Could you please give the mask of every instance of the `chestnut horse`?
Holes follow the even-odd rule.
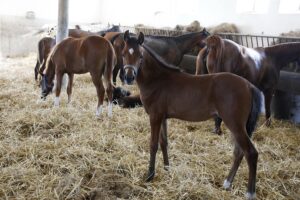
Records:
[[[245,79],[236,75],[229,73],[222,73],[210,75],[196,76],[184,73],[182,73],[178,67],[168,64],[152,50],[148,46],[143,45],[144,37],[143,33],[139,34],[138,38],[130,36],[127,30],[124,35],[125,45],[123,51],[124,61],[125,67],[128,67],[135,71],[136,81],[139,88],[141,97],[145,110],[149,116],[151,129],[150,150],[150,161],[147,181],[153,180],[155,172],[155,160],[159,142],[162,150],[165,168],[167,168],[169,164],[167,149],[167,118],[175,118],[190,121],[203,121],[208,119],[217,114],[221,116],[227,126],[232,133],[235,142],[234,153],[234,161],[232,167],[228,176],[223,185],[227,190],[231,185],[237,170],[243,157],[245,156],[249,169],[249,175],[247,195],[249,199],[255,199],[256,170],[257,166],[258,153],[250,139],[258,118],[261,98],[259,90],[253,85]]]
[[[164,58],[167,62],[175,65],[179,65],[184,55],[194,47],[197,46],[204,47],[203,40],[210,34],[204,28],[201,32],[197,32],[185,34],[180,36],[173,37],[163,36],[145,36],[145,44],[152,48],[157,54]],[[113,81],[115,84],[117,75],[120,69],[119,77],[123,83],[132,84],[134,80],[133,77],[134,72],[129,69],[123,69],[123,60],[121,52],[124,46],[124,42],[123,37],[125,33],[112,32],[106,33],[104,37],[112,42],[113,46],[114,46],[117,58],[117,63],[114,70],[113,75]],[[124,77],[124,70],[128,70],[127,75],[128,76]]]
[[[38,74],[42,75],[43,71],[44,71],[46,62],[48,55],[53,47],[55,46],[56,42],[55,38],[47,37],[43,37],[38,43],[38,56],[35,68],[34,67],[35,77],[36,82],[38,79]],[[100,36],[112,31],[120,31],[119,26],[114,26],[110,29],[104,30],[97,32],[83,31],[77,24],[75,29],[69,29],[68,32],[68,36],[70,37],[79,38],[83,37],[96,35],[100,35]]]
[[[62,79],[64,73],[67,73],[69,77],[69,81],[67,89],[68,99],[69,103],[71,99],[72,85],[74,74],[81,74],[89,72],[92,78],[92,80],[96,88],[98,97],[98,103],[96,113],[98,117],[102,112],[102,108],[105,91],[102,80],[103,75],[106,83],[106,92],[109,100],[108,107],[108,115],[112,116],[112,97],[113,87],[111,79],[112,72],[115,62],[115,54],[111,43],[102,37],[98,36],[87,36],[89,37],[77,38],[66,38],[54,47],[47,59],[46,68],[42,78],[42,98],[46,98],[46,97],[52,89],[54,76],[56,76],[57,84],[55,91],[56,95],[54,105],[59,106],[59,97],[61,89]]]
[[[256,48],[248,48],[238,44],[230,40],[224,39],[216,35],[207,38],[207,46],[200,51],[197,58],[196,67],[196,74],[223,72],[230,72],[236,74],[245,78],[259,88],[263,93],[265,98],[266,124],[268,127],[271,122],[271,109],[270,111],[271,100],[275,90],[276,85],[278,81],[280,73],[280,69],[287,65],[289,62],[297,61],[300,57],[300,42],[285,43],[263,48],[262,47]],[[216,133],[221,134],[220,125],[222,121],[220,118],[216,118]]]

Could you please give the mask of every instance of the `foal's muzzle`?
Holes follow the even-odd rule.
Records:
[[[125,84],[132,85],[134,81],[135,77],[137,74],[137,70],[135,66],[133,65],[125,65],[124,68],[124,80]]]

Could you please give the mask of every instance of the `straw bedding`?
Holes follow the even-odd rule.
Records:
[[[53,107],[53,95],[49,96],[46,101],[39,100],[40,91],[35,84],[33,73],[35,62],[35,55],[22,58],[13,58],[2,60],[0,71],[0,166],[0,199],[244,199],[247,183],[248,169],[244,159],[237,174],[231,190],[226,192],[222,187],[223,182],[229,171],[232,160],[232,146],[229,132],[224,125],[225,133],[222,137],[211,133],[214,124],[212,120],[196,123],[191,123],[173,119],[168,121],[169,129],[169,144],[170,168],[168,172],[163,170],[162,155],[158,150],[156,176],[153,182],[149,183],[144,182],[149,160],[149,136],[150,128],[147,115],[142,108],[126,110],[117,106],[113,107],[113,119],[108,119],[106,111],[100,120],[95,117],[96,97],[96,91],[88,75],[75,75],[74,86],[71,105],[67,105],[66,91],[62,92],[61,105],[58,109]],[[274,120],[271,129],[260,125],[264,122],[262,116],[258,128],[254,134],[253,140],[259,154],[257,181],[257,193],[258,199],[300,199],[300,132],[298,127],[287,122]],[[128,89],[137,91],[136,87],[128,87]]]

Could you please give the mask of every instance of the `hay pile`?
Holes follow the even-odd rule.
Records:
[[[228,131],[223,137],[211,134],[214,122],[189,123],[178,120],[169,120],[169,152],[171,167],[169,172],[164,171],[161,152],[158,153],[156,177],[152,183],[145,183],[144,180],[148,165],[149,155],[149,126],[148,117],[142,108],[125,110],[115,106],[113,110],[113,118],[109,119],[105,114],[102,119],[95,119],[96,93],[88,75],[75,76],[73,98],[71,105],[66,105],[66,93],[63,92],[60,108],[53,108],[53,94],[44,103],[39,100],[39,91],[34,82],[33,70],[36,56],[14,59],[6,59],[1,63],[0,74],[0,114],[0,199],[81,199],[85,198],[96,199],[243,199],[247,184],[248,168],[244,160],[238,172],[231,191],[226,191],[221,187],[230,167],[232,158],[232,148]],[[299,199],[300,193],[300,137],[299,128],[286,122],[274,121],[272,128],[259,127],[254,136],[254,142],[259,152],[257,183],[257,196],[261,199]]]

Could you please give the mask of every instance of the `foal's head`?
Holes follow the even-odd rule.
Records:
[[[41,88],[42,92],[41,93],[41,97],[42,99],[46,99],[46,97],[52,90],[54,85],[53,81],[54,75],[54,67],[50,57],[52,56],[50,55],[49,55],[46,62],[46,67],[43,73],[42,72]]]
[[[133,84],[134,80],[136,76],[142,60],[142,53],[140,49],[140,45],[144,42],[144,34],[142,33],[139,34],[138,38],[134,37],[130,37],[128,29],[124,34],[124,38],[125,44],[122,52],[124,67],[124,80],[126,84]]]

